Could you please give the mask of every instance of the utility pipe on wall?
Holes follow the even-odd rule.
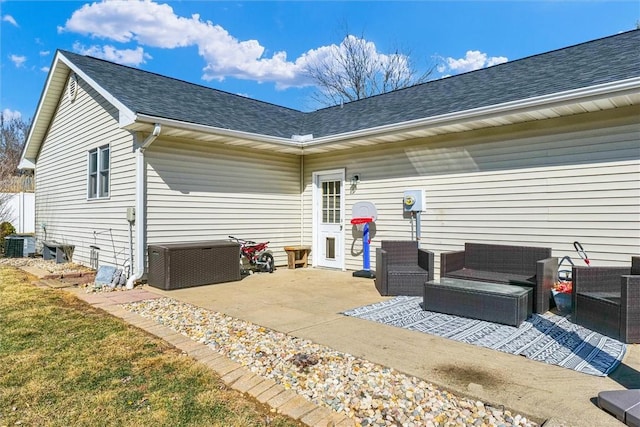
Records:
[[[300,154],[300,164],[299,168],[300,178],[300,236],[299,244],[302,245],[304,244],[304,220],[305,222],[304,213],[304,189],[305,191],[304,182],[304,156]]]
[[[420,242],[421,244],[421,212],[419,211],[417,212],[416,213],[416,240],[418,243],[418,247],[421,247]]]
[[[127,281],[126,288],[133,289],[135,282],[143,277],[145,270],[145,259],[146,231],[145,227],[146,219],[145,199],[146,189],[146,164],[144,155],[144,151],[157,139],[161,132],[161,125],[156,123],[152,133],[142,143],[137,145],[136,152],[136,171],[135,194],[135,256],[132,261],[133,273]]]

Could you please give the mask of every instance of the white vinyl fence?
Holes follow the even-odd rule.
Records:
[[[17,233],[35,233],[35,193],[30,193],[22,192],[20,193],[0,193],[0,211],[2,215],[0,222],[7,221],[13,225]]]

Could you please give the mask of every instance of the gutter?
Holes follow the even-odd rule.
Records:
[[[273,144],[299,149],[301,148],[301,143],[294,138],[287,138],[258,134],[249,132],[193,123],[185,122],[177,120],[151,116],[144,114],[137,114],[134,120],[122,127],[143,123],[152,123],[156,125],[162,125],[168,127],[197,132],[226,136],[240,139]]]
[[[556,93],[481,107],[396,123],[320,137],[307,140],[302,143],[303,148],[309,148],[343,142],[353,139],[369,137],[375,137],[400,131],[408,131],[417,128],[444,126],[492,117],[534,111],[541,108],[552,108],[570,103],[595,100],[603,96],[611,97],[625,95],[635,95],[640,87],[640,77],[639,77]]]
[[[126,282],[126,289],[133,289],[135,281],[140,280],[143,276],[145,272],[146,232],[146,208],[145,204],[146,182],[146,164],[144,154],[145,150],[155,141],[160,134],[162,129],[161,125],[156,123],[152,132],[142,143],[137,145],[135,152],[136,158],[135,199],[135,237],[136,247],[134,259],[132,261],[132,266],[135,260],[135,268],[133,273]]]
[[[270,144],[277,146],[297,149],[299,155],[304,155],[304,148],[308,149],[342,143],[351,140],[373,137],[416,129],[444,126],[466,123],[498,116],[516,114],[534,111],[544,108],[552,108],[574,103],[594,101],[602,97],[628,96],[635,95],[640,87],[640,76],[619,81],[611,82],[524,99],[520,99],[497,104],[406,121],[318,137],[311,135],[294,135],[290,138],[285,138],[192,123],[142,114],[138,114],[122,127],[134,128],[134,124],[149,123],[159,124],[172,128],[217,135],[225,136],[242,140]]]
[[[357,130],[334,135],[323,136],[304,143],[304,148],[309,148],[343,142],[353,139],[371,137],[403,131],[410,131],[417,128],[443,126],[483,119],[510,114],[516,114],[529,111],[533,111],[542,108],[552,108],[575,102],[584,102],[598,99],[604,95],[608,97],[626,95],[634,95],[640,87],[640,77],[635,77],[630,79],[608,83],[539,96],[532,98],[515,100],[497,104],[449,113],[370,128]]]

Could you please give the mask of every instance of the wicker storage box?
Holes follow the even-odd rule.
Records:
[[[223,241],[207,241],[205,242],[161,244],[148,245],[148,258],[149,268],[147,280],[149,285],[164,290],[170,290],[240,280],[240,246],[237,242]]]

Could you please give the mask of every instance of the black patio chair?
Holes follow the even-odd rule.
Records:
[[[423,296],[425,282],[433,280],[434,274],[434,253],[420,248],[417,241],[381,241],[381,248],[376,249],[376,274],[375,285],[381,296],[395,296],[399,295],[416,296]]]
[[[572,271],[573,285],[572,295],[573,305],[573,318],[574,322],[587,328],[627,343],[640,343],[640,256],[633,256],[631,267],[573,267]]]

